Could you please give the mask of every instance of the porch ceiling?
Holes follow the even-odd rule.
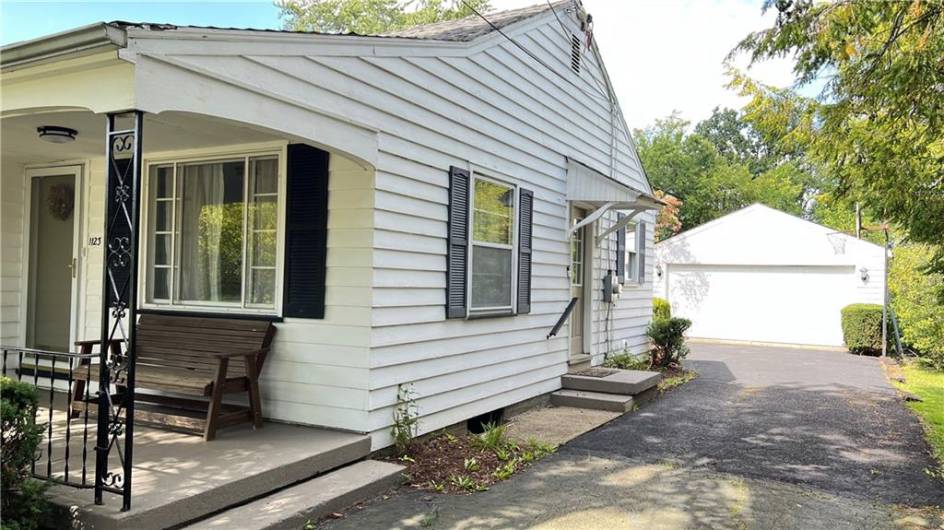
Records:
[[[5,163],[36,164],[83,159],[104,156],[105,116],[86,111],[68,111],[29,114],[0,119],[0,137],[2,141],[2,151],[0,155]],[[286,138],[273,133],[257,129],[235,122],[204,116],[178,112],[166,112],[156,115],[146,115],[143,132],[145,157],[150,153],[168,151],[208,148],[230,145],[272,141]],[[52,125],[67,127],[79,131],[76,140],[65,144],[54,144],[41,140],[37,133],[37,126]]]

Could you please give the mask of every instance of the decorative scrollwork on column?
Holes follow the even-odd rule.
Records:
[[[109,115],[106,136],[107,155],[106,212],[101,334],[101,354],[98,399],[98,426],[96,452],[95,503],[102,504],[104,491],[123,495],[123,510],[130,509],[133,441],[135,342],[135,328],[137,316],[137,268],[141,178],[142,135],[143,115],[139,110],[126,113]],[[131,123],[125,128],[115,127],[120,123]]]

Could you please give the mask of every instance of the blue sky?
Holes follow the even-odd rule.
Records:
[[[64,1],[57,2],[0,0],[0,42],[4,44],[33,38],[96,22],[116,20],[159,22],[183,25],[210,25],[234,27],[280,28],[279,11],[271,1],[213,2],[98,2]]]

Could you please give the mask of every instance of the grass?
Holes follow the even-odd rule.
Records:
[[[902,370],[905,382],[895,384],[902,390],[919,396],[923,401],[919,402],[908,402],[907,405],[921,418],[929,443],[941,469],[939,473],[944,473],[944,372],[938,371],[923,367],[915,363],[910,363],[903,366]]]

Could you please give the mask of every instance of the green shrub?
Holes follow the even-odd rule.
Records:
[[[688,355],[689,350],[685,343],[684,333],[691,325],[691,321],[683,318],[670,318],[666,319],[654,319],[650,324],[646,333],[653,343],[650,352],[651,360],[649,364],[653,367],[664,367],[679,362]]]
[[[944,289],[944,274],[926,272],[933,255],[931,248],[926,245],[907,244],[896,248],[889,269],[889,289],[892,296],[892,305],[895,311],[904,341],[919,353],[922,363],[938,370],[944,370],[944,304],[937,294]]]
[[[31,466],[42,438],[43,426],[35,422],[38,400],[38,393],[32,385],[15,381],[5,376],[0,378],[0,418],[3,435],[2,448],[2,469],[0,479],[0,493],[3,530],[30,530],[39,528],[47,508],[44,494],[47,484],[31,479]]]
[[[845,345],[850,352],[858,354],[876,354],[882,350],[882,306],[878,304],[867,304],[857,303],[848,305],[841,310],[841,324]]]
[[[668,301],[665,299],[657,297],[653,297],[653,319],[666,319],[671,318],[671,307]]]

